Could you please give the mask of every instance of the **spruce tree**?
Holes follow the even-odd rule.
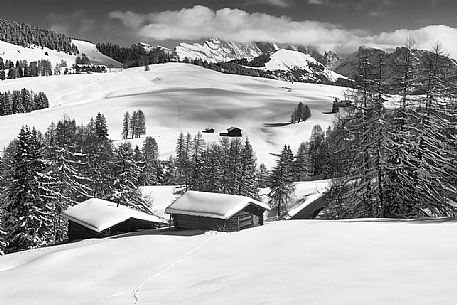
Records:
[[[42,184],[43,180],[42,172],[46,168],[42,156],[42,144],[36,131],[25,126],[21,130],[19,135],[13,162],[14,172],[11,183],[6,190],[7,196],[6,200],[3,206],[2,223],[6,236],[7,243],[5,252],[9,253],[32,248],[47,244],[52,240],[52,234],[49,228],[52,228],[52,214],[45,196],[47,192]]]
[[[290,147],[285,145],[282,151],[279,159],[274,169],[272,170],[270,178],[270,191],[269,195],[271,202],[272,207],[276,207],[277,211],[277,216],[280,217],[287,209],[287,205],[290,201],[292,197],[295,190],[293,175],[293,155]]]
[[[147,136],[143,142],[142,152],[144,160],[144,169],[142,175],[142,184],[147,185],[158,185],[158,172],[159,168],[158,151],[158,147],[157,143],[153,137]]]
[[[258,199],[258,186],[256,178],[256,158],[252,146],[247,137],[244,145],[241,150],[241,170],[240,174],[238,190],[237,194],[240,195]]]
[[[130,116],[128,112],[127,111],[124,115],[123,124],[122,135],[122,139],[127,139],[129,138],[130,130]]]
[[[113,183],[114,191],[110,199],[119,204],[132,207],[140,211],[149,212],[149,208],[143,199],[138,189],[140,174],[140,169],[135,161],[133,157],[133,150],[130,142],[122,142],[115,150],[115,158],[113,164],[113,175],[114,179]]]
[[[294,160],[293,165],[294,177],[294,181],[305,181],[309,179],[311,175],[311,159],[309,153],[309,143],[307,142],[302,142],[300,145]]]

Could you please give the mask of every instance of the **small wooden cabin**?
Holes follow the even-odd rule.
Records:
[[[206,129],[201,132],[203,133],[214,133],[215,132],[214,128],[206,128]]]
[[[155,229],[167,225],[168,221],[153,215],[138,211],[122,205],[112,202],[95,198],[92,198],[67,209],[62,212],[62,216],[68,220],[68,236],[70,241],[91,238],[98,238],[116,235],[121,233],[134,232],[141,229]]]
[[[179,230],[199,230],[236,231],[262,225],[264,221],[264,212],[271,209],[268,205],[248,197],[242,196],[206,192],[188,191],[168,207],[165,212],[171,215],[175,228]]]
[[[236,137],[241,137],[242,135],[242,129],[241,129],[237,127],[232,127],[228,128],[226,133],[222,133],[218,134],[221,136]]]

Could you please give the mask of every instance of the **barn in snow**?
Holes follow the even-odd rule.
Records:
[[[168,207],[164,211],[172,216],[175,228],[182,230],[191,230],[195,229],[225,231],[237,231],[248,228],[263,225],[265,211],[271,209],[268,205],[248,197],[206,192],[188,191]]]
[[[61,215],[69,220],[68,233],[70,241],[82,239],[106,237],[122,233],[134,232],[140,229],[154,229],[168,224],[168,221],[153,215],[144,213],[109,201],[93,198],[66,209]]]

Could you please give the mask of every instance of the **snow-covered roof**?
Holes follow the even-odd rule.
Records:
[[[227,129],[228,131],[237,130],[241,130],[241,128],[232,126],[233,127],[231,127]]]
[[[206,192],[188,191],[168,207],[166,208],[165,212],[169,214],[183,214],[197,216],[216,218],[225,219],[229,218],[247,206],[251,204],[270,211],[270,207],[266,204],[245,196],[223,194]]]
[[[158,217],[154,215],[147,214],[143,212],[137,211],[125,206],[119,205],[116,203],[95,198],[92,198],[67,209],[61,213],[64,217],[81,225],[97,232],[100,232],[112,226],[131,218],[158,223],[167,223],[167,220]]]

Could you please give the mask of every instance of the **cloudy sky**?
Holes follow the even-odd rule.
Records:
[[[75,37],[97,42],[110,41],[123,45],[128,45],[140,41],[164,45],[169,47],[180,41],[197,41],[210,37],[241,41],[272,41],[285,44],[312,44],[324,50],[331,49],[344,53],[352,52],[361,45],[389,48],[404,44],[408,37],[414,38],[419,48],[429,48],[436,42],[441,42],[451,55],[457,58],[457,0],[198,0],[80,0],[76,1],[58,0],[0,0],[0,18],[15,20],[50,29]]]

